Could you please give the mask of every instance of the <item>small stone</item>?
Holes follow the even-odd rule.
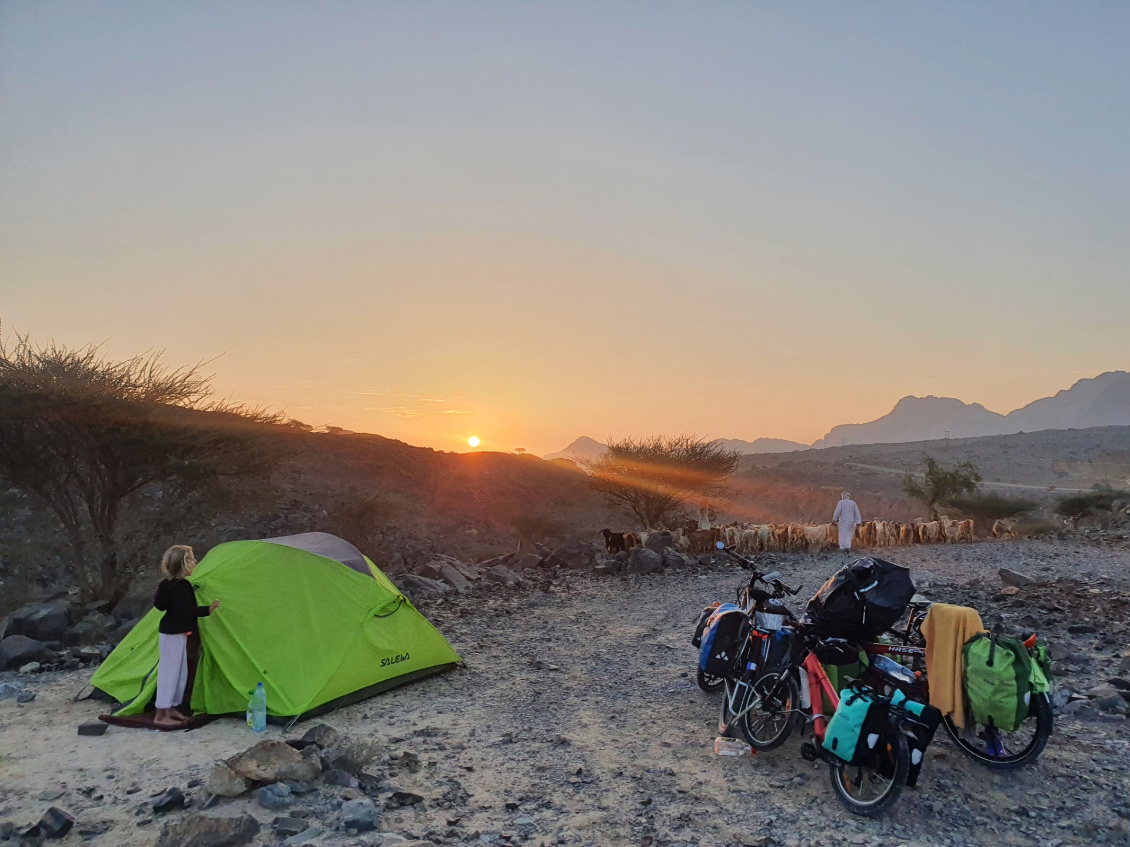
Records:
[[[287,816],[283,816],[274,818],[272,826],[276,834],[285,838],[303,832],[308,828],[308,824],[303,820],[298,818]]]
[[[999,591],[1000,595],[1005,596],[1015,596],[1020,593],[1020,589],[1016,586],[1006,586]]]
[[[76,733],[80,736],[89,736],[94,737],[104,735],[108,728],[108,724],[98,721],[80,724]]]
[[[316,838],[323,834],[323,828],[314,826],[288,838],[283,843],[289,847],[300,847],[312,842]]]
[[[32,674],[41,670],[42,666],[39,662],[34,661],[23,665],[17,671],[22,674]]]
[[[20,693],[27,690],[25,685],[5,682],[0,684],[0,700],[9,699],[16,699]]]
[[[1024,573],[1007,568],[1000,568],[998,572],[1001,580],[1005,585],[1014,587],[1030,585],[1034,581],[1032,577]]]
[[[410,806],[422,803],[424,799],[422,796],[411,792],[399,791],[394,791],[390,796],[388,805],[393,808]]]
[[[331,726],[324,724],[319,724],[307,730],[302,737],[302,741],[312,742],[322,749],[327,749],[334,746],[341,740],[341,736],[339,732]]]
[[[293,800],[289,787],[284,783],[279,782],[262,787],[255,792],[261,807],[270,810],[279,810],[290,806]]]
[[[348,788],[356,789],[360,787],[360,783],[358,779],[344,769],[336,768],[324,773],[324,779],[328,784]]]
[[[360,833],[371,831],[377,828],[379,821],[379,812],[373,802],[366,797],[344,802],[341,808],[341,824],[343,829],[350,830]]]
[[[53,806],[44,813],[37,826],[46,838],[61,839],[69,833],[74,824],[74,818],[68,812]]]
[[[1094,626],[1084,623],[1079,624],[1072,624],[1067,627],[1068,632],[1071,634],[1093,634],[1097,632],[1097,630]]]
[[[245,814],[237,817],[213,817],[202,815],[185,817],[165,825],[155,847],[234,847],[248,843],[253,840],[260,830],[260,824],[252,815]]]
[[[153,811],[157,813],[165,813],[184,808],[186,804],[186,798],[179,788],[172,787],[152,801],[150,805]]]

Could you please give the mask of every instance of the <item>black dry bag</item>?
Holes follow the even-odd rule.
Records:
[[[808,603],[805,619],[813,628],[814,633],[824,638],[843,638],[853,641],[866,641],[873,640],[895,624],[903,614],[915,591],[908,568],[885,560],[867,557],[842,568],[825,583]]]

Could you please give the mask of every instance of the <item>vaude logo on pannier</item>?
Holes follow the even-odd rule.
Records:
[[[387,667],[397,663],[409,660],[410,656],[408,652],[390,657],[387,657],[381,660],[380,665],[382,667]]]

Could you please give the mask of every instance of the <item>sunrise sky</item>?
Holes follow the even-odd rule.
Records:
[[[577,437],[693,431],[728,438],[781,437],[810,442],[836,424],[878,418],[906,393],[956,396],[1004,412],[1105,370],[1130,368],[1130,5],[1110,3],[464,3],[0,2],[0,318],[5,329],[72,344],[102,341],[115,357],[163,347],[173,363],[211,359],[221,394],[286,409],[292,416],[459,451],[477,434],[484,449],[556,451]]]

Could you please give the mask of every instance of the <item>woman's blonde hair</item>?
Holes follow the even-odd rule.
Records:
[[[170,579],[177,579],[184,576],[189,559],[194,559],[192,548],[186,545],[173,545],[163,555],[161,561],[161,568]]]

